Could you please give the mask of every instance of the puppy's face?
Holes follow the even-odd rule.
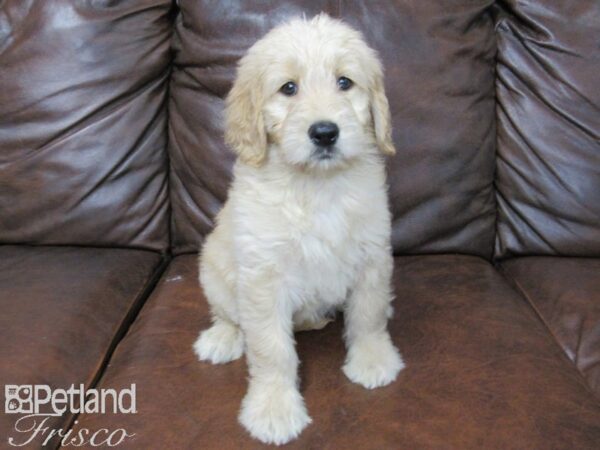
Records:
[[[365,154],[379,151],[390,154],[394,152],[391,136],[389,107],[383,89],[382,69],[374,51],[367,46],[358,32],[340,22],[320,14],[310,21],[295,20],[274,29],[252,47],[240,63],[237,79],[227,99],[227,141],[245,163],[259,165],[269,158],[268,149],[277,153],[276,157],[288,165],[312,169],[325,169],[341,166]]]
[[[271,50],[277,52],[271,63],[272,70],[264,76],[262,90],[266,93],[263,107],[264,123],[269,141],[275,144],[273,149],[280,152],[281,158],[289,164],[313,167],[327,167],[341,164],[375,148],[375,140],[371,118],[369,92],[369,81],[361,70],[359,53],[351,47],[363,42],[352,42],[352,37],[330,27],[311,26],[309,34],[299,29],[294,30],[282,40],[272,46]]]

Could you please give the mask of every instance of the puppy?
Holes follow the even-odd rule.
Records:
[[[283,444],[295,438],[311,421],[298,388],[298,358],[295,350],[294,329],[322,328],[336,308],[344,311],[347,356],[342,370],[350,380],[370,389],[392,383],[404,364],[387,331],[387,321],[390,316],[392,260],[390,242],[391,222],[387,199],[383,155],[393,155],[389,106],[384,92],[382,68],[375,52],[366,45],[360,33],[339,21],[322,14],[311,20],[296,19],[277,27],[252,46],[239,63],[237,78],[226,100],[226,142],[238,155],[228,199],[218,216],[215,229],[207,238],[200,257],[200,281],[211,308],[212,326],[201,334],[193,347],[199,358],[217,364],[235,360],[245,352],[251,377],[238,419],[254,438],[266,443]]]

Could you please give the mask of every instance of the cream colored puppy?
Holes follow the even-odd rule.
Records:
[[[311,20],[297,19],[273,29],[250,49],[239,63],[237,78],[226,102],[226,141],[238,155],[227,203],[218,216],[216,229],[207,237],[200,259],[200,280],[211,307],[213,325],[197,339],[194,348],[199,358],[217,364],[234,360],[246,353],[250,376],[248,391],[242,403],[239,420],[252,436],[266,443],[283,444],[294,438],[311,422],[298,389],[298,358],[295,350],[294,329],[320,328],[326,324],[333,310],[344,309],[347,357],[342,370],[350,380],[370,389],[392,383],[404,364],[387,331],[387,320],[390,315],[392,260],[390,244],[391,223],[387,200],[383,155],[393,155],[388,102],[384,93],[382,68],[375,52],[366,45],[360,33],[339,21],[322,14]]]

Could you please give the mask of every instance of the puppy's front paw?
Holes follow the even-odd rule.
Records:
[[[265,383],[255,384],[251,382],[248,392],[244,398],[239,416],[239,421],[253,437],[265,443],[279,445],[284,444],[297,437],[301,432],[312,420],[308,415],[301,395],[295,387],[281,385],[277,383],[269,384]]]
[[[216,364],[226,363],[241,357],[244,349],[244,340],[241,330],[235,325],[222,321],[216,321],[210,328],[202,332],[194,344],[194,351],[200,360],[206,360]]]
[[[396,379],[398,373],[404,368],[404,364],[398,351],[392,343],[388,333],[373,335],[359,338],[350,346],[343,370],[344,374],[353,382],[363,385],[365,388],[370,389],[387,385]]]

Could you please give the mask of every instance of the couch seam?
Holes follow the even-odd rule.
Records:
[[[499,266],[499,271],[503,276],[515,289],[527,303],[531,308],[555,343],[560,348],[562,355],[566,358],[570,365],[575,368],[585,388],[591,395],[598,405],[600,405],[600,396],[593,391],[584,375],[576,364],[568,356],[565,350],[554,332],[539,310],[535,305],[533,301],[518,281],[513,277],[508,275],[502,265]]]
[[[126,335],[131,325],[132,325],[164,273],[171,260],[168,255],[162,255],[159,262],[154,268],[150,276],[146,281],[138,290],[130,307],[116,328],[108,345],[103,354],[103,356],[97,365],[86,389],[91,389],[96,387],[102,379],[108,365],[119,344]],[[80,413],[68,415],[61,428],[66,432],[72,429]],[[57,439],[57,444],[52,448],[55,450],[62,448],[61,443],[62,439]]]

